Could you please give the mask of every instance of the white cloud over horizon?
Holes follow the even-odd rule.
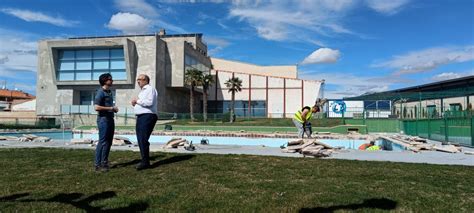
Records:
[[[351,73],[337,72],[322,72],[302,71],[298,78],[309,80],[320,80],[324,79],[326,85],[324,95],[326,98],[330,98],[339,99],[339,98],[356,96],[366,93],[380,92],[388,90],[389,88],[394,82],[384,81],[374,81],[373,78],[375,77],[363,77],[357,76]],[[338,88],[332,89],[328,88],[329,86]]]
[[[63,27],[72,27],[77,24],[80,22],[76,21],[64,19],[60,17],[55,17],[45,14],[41,12],[37,12],[28,10],[9,8],[2,8],[0,11],[6,14],[14,16],[28,22],[41,22],[50,24]]]
[[[435,82],[440,81],[448,80],[458,78],[474,75],[474,70],[470,71],[464,72],[445,72],[435,75],[430,79]]]
[[[111,18],[107,26],[110,29],[122,31],[125,34],[140,34],[147,33],[150,27],[151,21],[139,15],[131,13],[124,13],[121,12],[114,14]]]
[[[114,0],[116,6],[120,11],[112,16],[111,19],[107,25],[110,29],[116,29],[121,31],[127,34],[142,33],[147,33],[153,31],[159,31],[155,28],[163,28],[168,31],[172,31],[178,33],[187,33],[186,30],[178,26],[165,21],[159,14],[174,13],[173,9],[166,7],[158,7],[151,4],[144,0]],[[114,15],[116,20],[114,22],[112,26],[111,24],[112,18],[114,18]],[[116,15],[121,14],[118,16]]]
[[[28,70],[36,72],[37,62],[37,42],[16,36],[7,34],[2,34],[0,37],[0,58],[2,58],[2,63],[0,63],[0,68],[8,72],[8,71],[19,70]]]
[[[216,54],[231,44],[228,40],[221,38],[209,36],[205,36],[203,40],[204,40],[204,42],[208,44],[208,48],[210,46],[214,46],[214,48],[209,50],[208,51],[208,55],[211,56],[212,56]]]
[[[398,55],[393,57],[389,60],[372,64],[371,66],[375,68],[387,68],[395,70],[394,75],[412,74],[431,71],[441,66],[454,63],[460,63],[474,60],[474,47],[472,44],[471,46],[455,47],[436,47],[417,51],[413,51],[402,55]]]
[[[301,62],[302,65],[311,64],[333,63],[335,63],[339,60],[340,56],[340,52],[339,50],[335,50],[328,48],[319,48],[313,52],[308,56]]]

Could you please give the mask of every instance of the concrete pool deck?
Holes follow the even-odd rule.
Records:
[[[421,163],[445,165],[457,165],[474,166],[474,155],[468,155],[464,153],[447,153],[436,151],[423,151],[416,153],[409,151],[398,152],[394,151],[368,151],[352,150],[348,149],[339,151],[331,156],[322,159],[340,159],[349,160],[372,161],[400,162],[407,163]],[[164,149],[164,144],[160,143],[152,143],[150,147],[150,152],[162,152],[177,153],[198,154],[202,153],[211,154],[232,154],[255,155],[269,156],[290,157],[303,157],[303,155],[298,153],[285,153],[281,152],[280,148],[261,146],[220,145],[205,145],[195,144],[196,151],[185,151],[182,147],[175,149]],[[55,140],[48,142],[29,142],[7,141],[0,141],[0,148],[55,148],[78,149],[95,149],[95,147],[87,144],[71,145],[64,141]],[[111,151],[118,150],[140,151],[136,145],[126,145],[124,146],[113,146]],[[463,147],[463,151],[467,151],[474,152],[472,148]],[[432,143],[438,144],[440,142],[430,141]]]

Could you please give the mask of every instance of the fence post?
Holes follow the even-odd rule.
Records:
[[[345,125],[346,124],[345,120],[344,111],[342,111],[342,124]]]
[[[444,130],[445,134],[445,142],[448,142],[449,137],[448,136],[448,130],[447,121],[446,114],[443,115],[444,124],[445,132]]]
[[[431,139],[431,120],[429,115],[427,116],[428,122],[428,139]]]
[[[471,131],[471,145],[474,146],[474,125],[473,127],[474,123],[473,118],[474,118],[470,112],[470,117],[469,115],[471,123],[470,129]]]
[[[128,115],[127,110],[128,112],[127,107],[125,107],[125,116],[124,125],[127,126],[127,122],[128,124],[127,120],[128,122]]]

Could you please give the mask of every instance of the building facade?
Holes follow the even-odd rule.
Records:
[[[233,76],[238,77],[243,81],[243,91],[236,94],[237,116],[289,117],[303,106],[314,104],[315,100],[322,95],[322,86],[325,81],[309,81],[297,79],[297,69],[296,65],[284,66],[261,66],[245,63],[220,59],[211,59],[207,54],[207,46],[202,40],[202,34],[189,34],[167,35],[163,30],[159,34],[103,37],[88,37],[72,38],[64,40],[44,40],[39,42],[38,53],[37,100],[36,109],[38,116],[54,116],[73,113],[94,114],[93,103],[95,92],[99,87],[98,78],[102,73],[111,73],[114,80],[113,91],[115,98],[115,105],[119,107],[121,113],[133,114],[130,104],[131,99],[139,94],[139,88],[135,81],[137,74],[147,74],[151,79],[150,84],[158,90],[158,111],[173,113],[189,113],[189,87],[184,84],[185,70],[196,69],[214,75],[216,83],[209,89],[209,113],[226,113],[231,99],[224,82]],[[202,113],[202,88],[197,88],[195,96],[195,112]]]
[[[474,76],[468,76],[464,77],[426,84],[394,90],[371,94],[348,98],[344,100],[362,100],[366,103],[380,103],[382,99],[385,102],[391,102],[390,105],[384,103],[384,106],[390,106],[391,116],[392,117],[411,119],[422,118],[436,118],[458,114],[461,112],[472,111],[472,103],[474,99]]]
[[[297,79],[297,69],[296,65],[282,66],[262,66],[239,62],[222,59],[211,58],[214,69],[210,71],[216,78],[215,84],[210,88],[209,95],[209,112],[220,113],[228,111],[230,104],[231,94],[225,84],[227,80],[233,77],[237,77],[242,80],[242,91],[235,94],[235,107],[237,116],[268,117],[279,118],[286,117],[290,117],[304,106],[312,106],[318,97],[323,97],[323,92],[324,80],[305,80]]]
[[[205,72],[210,72],[211,63],[207,53],[207,47],[201,40],[203,34],[189,34],[167,35],[163,31],[159,34],[151,35],[118,36],[110,37],[91,37],[73,38],[65,40],[47,40],[39,42],[37,86],[37,115],[42,116],[52,116],[70,112],[94,113],[91,107],[96,91],[99,87],[98,78],[102,73],[111,73],[114,79],[113,92],[115,96],[115,105],[123,109],[130,108],[130,100],[138,95],[139,89],[135,81],[137,74],[147,74],[150,78],[150,85],[155,86],[158,92],[159,111],[170,112],[186,112],[189,107],[189,92],[184,82],[184,76],[185,70],[192,67]]]

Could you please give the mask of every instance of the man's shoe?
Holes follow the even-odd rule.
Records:
[[[136,166],[136,170],[142,170],[150,168],[150,165],[148,164],[143,164],[141,163]]]
[[[104,164],[101,168],[102,168],[101,171],[104,172],[108,172],[110,168],[108,164]]]
[[[95,166],[95,169],[94,167],[95,172],[100,172],[101,171],[101,167],[99,166]]]

